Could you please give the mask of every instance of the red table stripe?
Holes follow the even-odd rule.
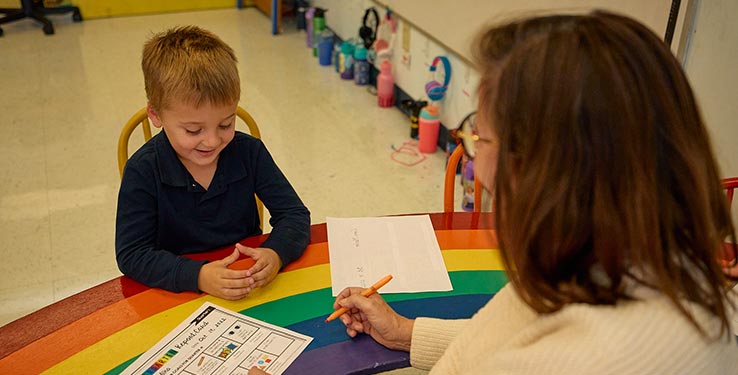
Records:
[[[0,368],[11,363],[33,363],[35,369],[46,369],[66,358],[104,338],[145,318],[198,297],[195,293],[176,294],[160,291],[138,295],[150,288],[124,276],[107,282],[65,299],[8,324],[0,328]],[[497,240],[492,230],[490,236],[470,236],[469,229],[492,229],[492,215],[483,213],[455,213],[451,214],[432,214],[431,218],[441,249],[460,248],[497,248]],[[329,263],[326,223],[311,226],[311,244],[301,258],[287,266],[285,271]],[[189,256],[194,259],[214,260],[224,258],[232,252],[233,246],[218,250]],[[95,334],[70,340],[58,340],[82,328],[86,324],[96,324]],[[255,248],[266,239],[267,234],[246,239],[240,243]],[[106,308],[104,321],[89,322],[89,315]],[[238,269],[250,266],[249,262],[241,260]],[[18,350],[34,347],[46,354],[38,356],[36,350]],[[129,304],[118,304],[126,299]],[[48,358],[50,362],[46,363],[42,358]]]

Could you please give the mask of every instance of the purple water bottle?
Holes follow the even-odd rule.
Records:
[[[463,197],[461,207],[464,211],[471,212],[474,210],[474,178],[473,161],[468,159],[464,165],[462,179]]]
[[[306,22],[306,30],[307,36],[306,43],[307,41],[307,46],[311,48],[313,47],[313,19],[315,12],[315,8],[313,7],[309,7],[305,14]]]

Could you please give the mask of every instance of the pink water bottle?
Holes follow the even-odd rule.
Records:
[[[380,72],[377,77],[377,87],[378,105],[381,107],[392,107],[394,103],[394,82],[392,74],[392,67],[390,62],[385,60],[380,64]]]
[[[418,147],[420,152],[425,153],[433,153],[436,151],[440,126],[439,107],[434,105],[430,105],[421,109],[418,122],[419,130],[419,140]]]

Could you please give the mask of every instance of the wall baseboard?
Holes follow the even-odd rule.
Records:
[[[172,12],[227,8],[236,7],[236,2],[233,0],[163,0],[157,1],[135,0],[74,0],[73,4],[79,7],[84,19],[89,19],[111,17],[163,13]]]

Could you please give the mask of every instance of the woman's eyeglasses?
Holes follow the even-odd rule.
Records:
[[[462,120],[461,124],[456,131],[456,135],[461,141],[465,154],[470,160],[475,158],[476,153],[476,142],[492,143],[494,140],[480,138],[478,134],[476,121],[477,119],[477,110],[469,114]]]

